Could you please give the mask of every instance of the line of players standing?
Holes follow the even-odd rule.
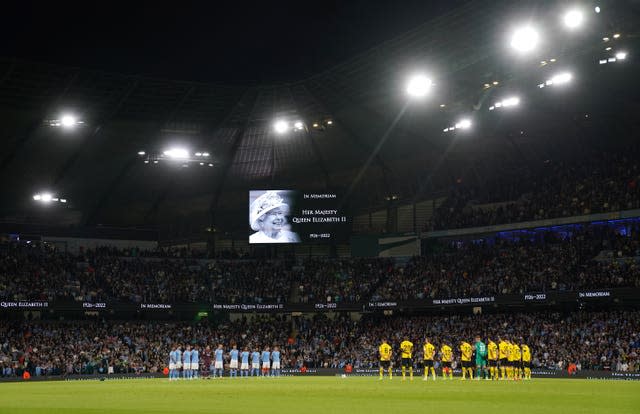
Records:
[[[474,379],[474,369],[476,370],[475,379],[483,377],[487,380],[499,380],[511,379],[516,380],[531,379],[531,350],[520,337],[519,342],[511,341],[505,337],[498,337],[498,344],[489,338],[487,345],[481,340],[480,336],[476,336],[474,344],[463,341],[459,345],[462,379]],[[405,380],[407,371],[411,380],[413,380],[413,343],[406,336],[400,345],[402,379]],[[426,337],[423,346],[423,353],[424,381],[428,379],[430,373],[434,381],[436,378],[435,368],[436,354],[436,348]],[[391,380],[393,375],[391,363],[393,349],[384,338],[379,348],[380,368],[379,367],[380,381],[384,376],[384,371],[388,369],[388,375]],[[453,349],[446,343],[442,343],[439,353],[443,380],[448,374],[449,379],[453,379]]]
[[[267,346],[261,351],[256,347],[252,353],[247,346],[241,352],[235,344],[225,356],[223,344],[219,344],[216,350],[212,352],[208,345],[202,352],[202,362],[200,358],[201,354],[198,346],[187,345],[183,348],[179,345],[174,345],[169,355],[168,375],[170,382],[182,378],[188,380],[200,378],[223,378],[225,358],[229,360],[229,377],[237,377],[239,369],[241,377],[257,376],[281,376],[281,370],[280,361],[281,355],[279,347],[275,346],[272,351]]]

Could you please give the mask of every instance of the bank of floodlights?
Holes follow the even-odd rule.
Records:
[[[574,76],[569,72],[563,72],[558,74],[557,74],[552,77],[544,82],[537,85],[540,89],[548,86],[556,86],[566,84],[571,82]]]
[[[62,198],[49,192],[40,192],[42,193],[37,193],[32,196],[33,200],[41,204],[45,204],[58,203],[66,204],[68,199]]]
[[[64,114],[58,118],[54,119],[45,120],[45,124],[50,127],[68,129],[72,129],[77,126],[84,124],[85,123],[73,114]]]
[[[414,98],[421,98],[428,95],[433,85],[432,81],[426,75],[422,74],[418,74],[412,76],[407,83],[406,91],[408,95]]]
[[[448,132],[452,132],[458,130],[469,130],[472,126],[472,121],[468,118],[464,118],[459,121],[455,123],[455,124],[444,129],[443,128],[443,132],[447,133]]]
[[[628,55],[626,51],[618,51],[612,56],[605,58],[600,59],[599,62],[600,65],[611,63],[613,63],[626,60]]]
[[[520,103],[520,98],[515,96],[513,97],[509,97],[502,100],[494,103],[494,105],[490,106],[489,109],[491,111],[498,109],[514,107],[519,105]]]
[[[510,38],[510,47],[520,54],[527,54],[535,50],[538,46],[540,42],[540,36],[537,29],[530,25],[523,25],[512,31]]]
[[[210,161],[211,156],[209,152],[203,151],[192,152],[185,148],[179,147],[174,147],[158,152],[149,152],[141,150],[136,153],[143,159],[145,164],[159,164],[160,161],[173,163],[180,162],[183,167],[190,165],[188,164],[196,163],[202,166],[207,166],[212,167],[215,165]]]
[[[582,10],[578,9],[571,9],[567,11],[563,16],[563,20],[564,26],[570,30],[574,30],[577,29],[583,25],[585,20],[585,15]]]

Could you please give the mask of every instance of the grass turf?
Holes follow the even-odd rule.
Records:
[[[275,379],[231,379],[170,382],[161,379],[68,381],[0,383],[0,413],[114,413],[118,414],[133,413],[279,413],[300,412],[305,414],[322,413],[368,413],[402,414],[433,412],[441,414],[470,413],[514,413],[518,414],[564,412],[569,413],[640,413],[640,381],[618,381],[543,379],[521,382],[461,381],[458,377],[451,381],[423,382],[419,377],[412,381],[401,382],[399,378],[381,381],[376,377],[288,377]]]

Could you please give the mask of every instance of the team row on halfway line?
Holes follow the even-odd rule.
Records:
[[[476,379],[483,377],[488,380],[503,380],[508,379],[519,380],[523,379],[527,380],[531,379],[531,350],[520,337],[519,341],[510,340],[506,337],[498,337],[498,344],[487,337],[487,344],[482,341],[480,336],[476,336],[473,345],[465,341],[461,341],[459,346],[462,376],[463,381],[467,377],[474,379],[473,369],[476,368]],[[407,368],[411,380],[413,380],[413,366],[414,344],[405,336],[399,347],[401,355],[402,379],[405,380]],[[429,338],[424,338],[423,351],[424,380],[428,379],[430,372],[434,381],[436,377],[434,362],[437,355],[435,346],[430,342]],[[378,350],[380,362],[379,373],[381,381],[386,368],[390,379],[393,377],[391,363],[393,348],[384,338]],[[438,352],[442,369],[442,376],[444,380],[448,373],[449,379],[453,378],[452,364],[453,360],[453,348],[444,341]]]
[[[178,345],[174,345],[169,355],[169,381],[178,380],[182,369],[182,378],[187,379],[198,378],[201,371],[203,378],[209,378],[211,372],[213,378],[223,377],[225,353],[223,345],[219,344],[216,350],[212,352],[209,346],[205,347],[200,354],[198,346],[185,345],[184,349]],[[261,352],[258,347],[251,352],[247,346],[240,352],[235,344],[227,354],[229,361],[230,377],[237,377],[239,368],[241,377],[256,376],[281,376],[280,359],[281,355],[279,347],[275,346],[272,351],[267,345]]]

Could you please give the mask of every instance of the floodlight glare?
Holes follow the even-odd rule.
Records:
[[[502,106],[505,107],[515,106],[519,105],[520,101],[521,100],[517,97],[511,97],[502,101]]]
[[[406,91],[410,96],[415,97],[422,97],[426,95],[429,91],[432,85],[432,81],[424,75],[415,75],[408,82]]]
[[[464,119],[457,123],[456,122],[455,128],[460,129],[468,129],[470,128],[472,124],[470,120],[468,119]]]
[[[570,29],[574,29],[582,25],[584,18],[582,11],[576,9],[572,9],[565,13],[563,20],[566,27]]]
[[[332,120],[328,120],[327,123],[328,125],[332,125],[333,123],[333,121]]]
[[[66,203],[68,201],[65,199],[61,198],[59,201],[62,203]]]
[[[287,132],[289,127],[287,122],[283,120],[275,121],[274,128],[277,134],[283,134]]]
[[[145,151],[140,151],[139,150],[138,155],[145,155]]]
[[[202,156],[202,153],[201,152],[197,152],[196,151],[195,156],[200,157],[198,156]]]
[[[39,194],[35,194],[33,197],[34,200],[36,201],[40,201],[41,199],[41,195]]]
[[[594,10],[596,14],[597,13],[600,13],[601,9],[599,6],[595,6]]]
[[[207,157],[211,156],[210,155],[208,152],[204,152],[203,151],[202,156]]]
[[[623,60],[626,59],[627,53],[625,52],[618,52],[615,54],[615,58],[619,60]]]
[[[303,124],[301,121],[296,121],[294,124],[295,129],[300,130],[302,130],[304,125]]]
[[[165,156],[166,156],[173,159],[184,159],[189,157],[189,153],[186,149],[180,148],[173,148],[171,149],[163,152]]]
[[[76,119],[74,116],[70,115],[64,115],[61,119],[61,125],[64,127],[68,128],[73,127],[76,123]]]
[[[552,83],[556,85],[570,82],[572,79],[572,74],[568,72],[564,72],[556,75],[551,78]]]
[[[52,195],[49,193],[43,193],[41,196],[41,201],[47,203],[51,201],[52,199]]]
[[[614,39],[616,39],[620,37],[620,34],[619,33],[615,33],[613,36]]]
[[[526,53],[530,52],[536,48],[539,42],[539,34],[535,29],[530,26],[525,26],[515,30],[512,34],[510,43],[511,47],[515,49],[518,53]]]

